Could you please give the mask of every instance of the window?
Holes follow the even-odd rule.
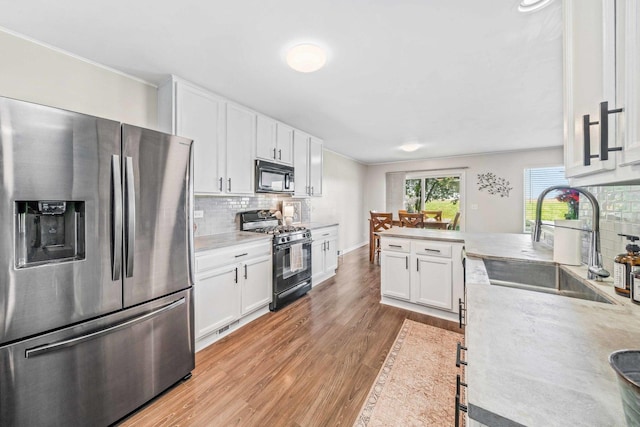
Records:
[[[524,224],[523,229],[525,233],[530,232],[531,228],[531,224],[535,221],[535,213],[537,198],[544,189],[554,185],[567,185],[568,181],[565,177],[564,167],[546,167],[542,168],[532,168],[524,170]],[[547,195],[544,206],[543,204],[542,220],[551,220],[564,218],[567,213],[568,209],[567,203],[557,200],[556,193],[552,192]]]
[[[407,174],[405,178],[404,199],[404,210],[419,212],[425,210],[442,212],[441,219],[453,221],[461,206],[462,193],[461,182],[463,182],[463,172],[457,171],[438,171],[428,172],[424,171]]]

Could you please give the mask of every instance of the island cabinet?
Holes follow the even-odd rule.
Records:
[[[262,242],[230,246],[196,253],[195,261],[196,277],[194,289],[195,319],[195,338],[197,351],[207,346],[241,326],[268,312],[268,306],[272,298],[272,241],[266,240]]]
[[[640,171],[640,10],[636,0],[564,0],[563,5],[564,33],[564,124],[565,172],[572,185],[601,185],[637,181]]]
[[[464,266],[463,259],[464,247],[463,243],[420,239],[409,239],[381,236],[381,287],[382,303],[388,304],[454,321],[458,321],[458,298],[462,298],[464,291]]]

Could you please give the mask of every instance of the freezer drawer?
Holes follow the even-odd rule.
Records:
[[[118,420],[186,376],[195,367],[194,350],[192,288],[160,299],[92,321],[0,348],[0,425],[23,426],[72,425],[107,425]]]

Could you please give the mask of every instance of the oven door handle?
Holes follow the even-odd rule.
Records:
[[[292,246],[297,244],[301,244],[305,245],[308,244],[310,245],[312,241],[310,240],[304,240],[296,242],[283,244],[282,244],[275,246],[275,251],[280,251],[288,249]]]

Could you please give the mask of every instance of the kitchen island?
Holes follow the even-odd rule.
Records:
[[[467,254],[466,267],[466,323],[465,338],[467,366],[465,372],[470,425],[509,426],[564,426],[568,425],[601,426],[622,426],[626,424],[615,373],[608,363],[608,354],[619,349],[640,347],[640,307],[615,294],[611,280],[600,282],[589,281],[590,286],[608,297],[610,304],[494,285],[490,283],[483,259],[519,260],[552,263],[552,250],[543,246],[534,246],[528,235],[511,234],[445,232],[398,228],[379,233],[388,236],[439,241],[464,242]],[[560,267],[574,275],[586,278],[586,267]]]

